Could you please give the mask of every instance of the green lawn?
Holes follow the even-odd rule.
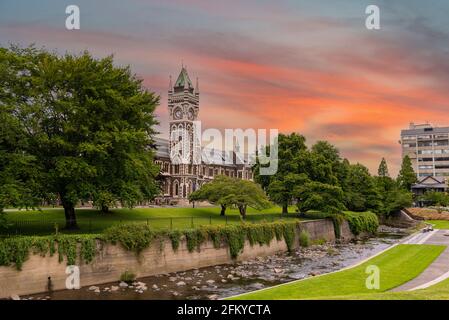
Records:
[[[449,279],[446,280],[425,289],[418,290],[412,291],[390,292],[371,294],[352,295],[340,297],[336,296],[335,299],[348,300],[449,300]]]
[[[433,225],[435,229],[449,229],[449,221],[447,220],[427,220],[426,222],[431,224]]]
[[[115,224],[132,222],[147,223],[155,229],[159,230],[164,229],[182,229],[203,225],[230,224],[241,223],[240,215],[237,209],[228,209],[225,217],[220,217],[220,207],[182,208],[158,207],[153,208],[116,209],[107,214],[103,214],[97,210],[87,209],[77,209],[76,212],[80,229],[74,233],[99,233],[110,226]],[[59,229],[63,228],[65,224],[64,214],[63,209],[57,208],[54,209],[49,208],[39,211],[9,211],[5,214],[7,219],[12,225],[8,230],[8,234],[38,235],[42,235],[54,233],[55,229],[55,224],[57,224]],[[247,220],[249,222],[273,221],[286,218],[295,218],[294,211],[294,207],[289,210],[293,213],[286,216],[281,216],[281,208],[276,207],[261,211],[257,211],[250,208],[248,209]]]
[[[409,245],[402,244],[392,248],[385,252],[356,267],[325,275],[292,282],[273,288],[269,288],[259,291],[235,297],[235,299],[265,300],[284,299],[327,299],[340,298],[351,295],[351,297],[367,294],[372,294],[386,291],[407,282],[420,274],[430,263],[436,259],[445,248],[445,246],[427,245]],[[367,266],[374,265],[379,266],[380,272],[380,289],[374,289],[370,290],[366,288],[365,282],[368,275],[365,272]]]

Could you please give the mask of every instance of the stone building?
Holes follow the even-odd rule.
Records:
[[[250,166],[240,155],[237,149],[230,151],[204,148],[194,135],[195,122],[199,120],[200,105],[199,100],[200,96],[198,78],[194,87],[185,67],[182,67],[181,72],[173,85],[171,77],[168,92],[169,131],[169,139],[155,138],[156,152],[155,163],[161,167],[160,175],[162,192],[156,199],[156,204],[163,204],[184,205],[188,203],[188,195],[218,175],[225,175],[242,179],[253,180],[253,174]]]

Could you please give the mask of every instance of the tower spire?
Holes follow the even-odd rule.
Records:
[[[199,95],[199,81],[197,76],[196,80],[195,93],[195,95]]]
[[[172,76],[170,74],[169,79],[170,79],[169,82],[169,92],[172,92],[173,90],[172,80]]]

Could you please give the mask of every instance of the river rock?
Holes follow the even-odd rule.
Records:
[[[183,281],[181,281],[175,284],[178,286],[184,286],[187,284]]]
[[[253,288],[257,290],[257,289],[261,289],[265,287],[264,286],[262,283],[255,283],[251,285]]]
[[[99,288],[93,291],[96,293],[100,293],[101,292]]]
[[[209,279],[211,280],[207,280],[206,283],[211,284],[215,283],[215,280]]]
[[[127,283],[122,281],[122,282],[119,283],[119,287],[121,288],[125,288],[129,287]]]
[[[158,290],[158,286],[155,284],[153,284],[152,288],[156,290],[157,288]]]
[[[177,280],[177,277],[169,277],[168,281],[169,280],[171,282],[173,282]]]
[[[117,286],[111,286],[111,291],[114,292],[120,289],[119,288],[118,286]]]
[[[21,300],[20,296],[16,294],[14,294],[10,296],[11,300]]]
[[[217,294],[212,294],[214,295],[209,295],[208,298],[210,300],[215,300],[219,297],[218,296]]]
[[[97,286],[90,286],[88,290],[90,291],[94,291],[100,288]]]

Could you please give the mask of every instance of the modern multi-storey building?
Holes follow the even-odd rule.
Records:
[[[240,153],[237,146],[233,151],[227,151],[207,148],[203,148],[199,141],[195,141],[193,133],[195,122],[199,120],[199,99],[200,95],[198,81],[193,85],[185,67],[183,67],[175,83],[170,80],[168,95],[169,127],[169,139],[155,138],[156,156],[154,162],[160,166],[161,192],[160,196],[155,199],[157,204],[186,204],[189,194],[218,175],[224,175],[246,180],[253,180],[252,168]],[[201,160],[194,161],[194,149],[201,153]],[[180,161],[188,152],[191,156],[188,163]]]
[[[449,180],[449,127],[435,127],[428,123],[422,124],[417,124],[411,123],[409,128],[401,131],[402,158],[406,155],[410,157],[414,169],[419,180],[428,176],[444,178],[444,180]]]

